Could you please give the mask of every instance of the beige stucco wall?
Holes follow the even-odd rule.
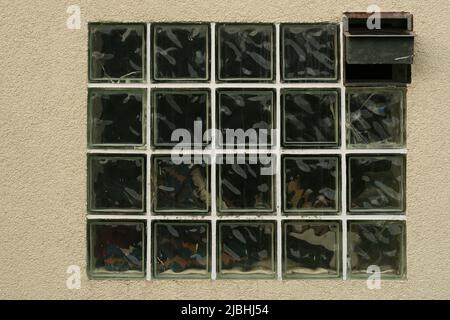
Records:
[[[410,11],[414,14],[417,37],[413,81],[408,94],[408,158],[407,170],[408,281],[382,282],[382,290],[368,290],[364,281],[95,281],[88,281],[84,271],[80,290],[66,289],[66,266],[73,264],[86,268],[86,236],[85,213],[86,189],[86,141],[87,21],[263,21],[272,22],[339,21],[343,11],[363,11],[375,0],[171,0],[125,1],[121,0],[21,1],[0,0],[0,18],[2,29],[0,52],[1,85],[0,148],[0,298],[139,298],[154,299],[205,298],[297,299],[308,298],[393,298],[450,298],[450,128],[450,91],[449,86],[450,64],[450,45],[448,27],[450,4],[448,0],[400,0],[378,1],[382,9]],[[66,7],[72,4],[81,5],[82,30],[67,30],[66,25]]]

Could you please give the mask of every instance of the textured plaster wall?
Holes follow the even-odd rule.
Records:
[[[180,1],[166,0],[130,1],[114,0],[90,1],[82,0],[60,1],[0,1],[0,21],[2,28],[0,51],[1,90],[0,107],[0,298],[77,298],[100,299],[123,298],[169,299],[198,298],[304,299],[367,298],[371,299],[450,298],[450,167],[449,152],[450,92],[449,88],[450,62],[450,43],[448,33],[450,6],[449,0],[401,0],[378,1],[382,9],[410,11],[414,14],[417,37],[413,81],[408,93],[408,159],[407,170],[408,281],[382,282],[382,290],[368,290],[363,281],[88,281],[85,274],[86,260],[86,227],[85,223],[86,171],[87,21],[256,21],[277,22],[338,21],[343,11],[363,11],[375,0],[184,0]],[[66,290],[66,267],[72,264],[81,265],[83,277],[80,290]],[[67,30],[66,25],[66,7],[72,4],[81,5],[82,30]]]

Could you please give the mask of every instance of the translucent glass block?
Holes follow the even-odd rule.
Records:
[[[178,90],[170,89],[157,89],[152,91],[153,103],[152,101],[153,141],[153,145],[157,148],[171,147],[184,145],[189,146],[200,146],[208,143],[207,137],[203,135],[210,126],[210,94],[208,89],[201,89],[197,90],[191,89]],[[176,129],[182,129],[186,130],[181,139],[177,139],[173,142],[172,135]]]
[[[218,225],[218,255],[217,259],[218,269],[217,277],[222,278],[252,279],[250,278],[276,278],[276,249],[275,245],[276,233],[275,229],[276,223],[272,221],[251,222],[237,221],[230,222],[221,221]]]
[[[273,25],[257,24],[222,24],[217,26],[217,34],[216,32],[218,57],[217,66],[217,81],[224,81],[237,82],[254,81],[258,82],[269,81],[273,81],[275,77],[274,65],[275,31]]]
[[[341,231],[340,222],[336,221],[284,221],[283,226],[283,278],[336,278],[340,276],[341,270]]]
[[[146,28],[145,24],[89,24],[89,80],[95,82],[139,82],[145,80],[145,73],[146,47],[145,43],[146,35]]]
[[[88,156],[88,210],[95,212],[122,212],[126,213],[145,212],[145,170],[145,155],[104,155],[96,154]]]
[[[152,24],[152,31],[153,41],[152,54],[153,58],[152,73],[154,81],[205,81],[209,79],[209,65],[210,61],[209,44],[209,24]]]
[[[145,121],[146,97],[145,90],[139,89],[115,89],[111,90],[105,89],[89,89],[89,96],[88,125],[88,142],[90,147],[140,147],[145,145]]]
[[[153,236],[153,263],[154,269],[153,273],[156,278],[210,278],[210,222],[158,221],[154,223]]]
[[[145,278],[145,256],[146,230],[144,221],[112,221],[88,220],[89,240],[89,259],[88,274],[90,278]]]
[[[388,211],[389,212],[400,212],[405,210],[405,157],[402,155],[394,155],[376,156],[365,155],[363,156],[349,156],[348,161],[348,208],[351,213],[368,213]]]
[[[284,201],[283,211],[287,214],[321,213],[324,214],[329,213],[331,214],[339,212],[339,171],[339,158],[336,156],[285,156],[283,159],[283,203]]]
[[[281,62],[282,80],[288,82],[292,81],[311,82],[335,82],[339,79],[338,64],[339,40],[338,42],[339,26],[335,24],[283,24],[281,27]]]
[[[241,147],[250,146],[254,147],[258,146],[261,147],[273,145],[271,131],[274,127],[275,92],[271,90],[260,90],[256,89],[250,90],[241,90],[237,89],[229,90],[217,90],[217,99],[218,103],[217,108],[218,123],[217,125],[222,134],[222,140],[218,143],[223,146]]]
[[[269,159],[258,160],[256,155],[247,156],[231,154],[217,157],[218,164],[217,171],[218,194],[217,207],[219,214],[268,214],[273,213],[275,207],[274,192],[274,175],[272,175],[274,167],[274,161],[270,162],[270,155],[260,155]]]
[[[339,147],[339,98],[340,94],[338,89],[286,89],[282,91],[281,111],[282,115],[282,143],[284,147]]]
[[[347,143],[350,148],[399,148],[405,146],[405,120],[406,98],[406,88],[349,88],[347,91]]]
[[[349,266],[349,276],[357,278],[367,278],[373,271],[379,271],[382,278],[406,278],[406,226],[404,221],[350,221],[348,224],[348,244]]]
[[[157,213],[173,214],[184,213],[192,213],[205,214],[209,212],[210,206],[210,183],[209,179],[210,171],[209,160],[199,159],[189,156],[190,161],[186,163],[177,164],[173,162],[171,156],[153,156],[152,178],[153,184],[153,211]]]

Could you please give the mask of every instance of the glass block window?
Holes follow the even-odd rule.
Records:
[[[300,23],[98,23],[89,23],[87,118],[87,234],[88,274],[91,279],[237,279],[356,279],[370,276],[374,266],[378,268],[382,279],[406,279],[406,87],[343,83],[345,50],[341,25],[337,22]]]

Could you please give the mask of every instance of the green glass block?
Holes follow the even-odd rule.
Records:
[[[247,89],[243,90],[237,89],[223,89],[217,91],[217,126],[222,135],[222,140],[218,141],[220,146],[233,147],[267,147],[273,145],[271,130],[275,128],[275,122],[274,118],[275,114],[275,93],[273,90],[257,89]]]
[[[256,278],[271,279],[276,277],[276,226],[275,221],[260,221],[256,222],[244,221],[220,221],[218,225],[217,274],[218,278],[239,279],[251,279]]]
[[[349,148],[400,148],[405,146],[405,120],[406,98],[406,88],[382,88],[368,87],[366,88],[348,88],[347,91],[347,143]]]
[[[404,155],[357,155],[348,157],[348,206],[350,213],[365,214],[376,214],[384,212],[400,213],[405,210],[405,176],[406,160]]]
[[[146,74],[145,60],[146,60],[146,24],[89,24],[89,80],[93,82],[141,82],[145,80]]]
[[[153,204],[153,211],[157,213],[172,214],[194,213],[199,214],[207,214],[210,209],[210,170],[209,159],[199,159],[189,156],[189,162],[179,164],[173,162],[171,156],[155,156],[152,158]]]
[[[275,80],[275,69],[274,65],[275,59],[275,29],[273,25],[265,24],[219,24],[216,28],[217,50],[217,80],[223,82],[268,82]]]
[[[144,89],[89,89],[88,132],[88,143],[90,148],[138,148],[145,145],[146,119],[145,113],[146,107],[146,94]]]
[[[340,161],[338,156],[284,156],[282,161],[283,193],[283,210],[285,214],[308,214],[306,213],[336,214],[339,210],[340,189],[339,184]]]
[[[204,135],[210,127],[210,91],[207,89],[185,89],[181,90],[169,89],[157,89],[152,91],[152,117],[153,129],[152,133],[153,139],[153,146],[156,148],[166,148],[186,146],[204,146],[209,142]],[[173,141],[172,134],[179,129],[184,129],[190,136],[179,140]]]
[[[218,193],[217,206],[218,214],[233,214],[246,215],[254,213],[261,214],[273,214],[275,206],[275,185],[273,171],[275,162],[271,155],[230,155],[217,156],[217,187]]]
[[[281,37],[281,55],[280,59],[282,76],[282,80],[286,82],[336,82],[339,78],[339,26],[336,24],[282,24],[280,29]]]
[[[156,221],[153,225],[153,274],[155,278],[210,278],[210,222],[180,221]]]
[[[298,147],[302,148],[311,147],[338,147],[340,142],[339,135],[339,116],[340,94],[339,89],[284,89],[282,92],[281,102],[282,132],[282,143],[284,147]]]
[[[145,155],[134,155],[92,154],[88,156],[88,210],[94,213],[143,213],[145,210],[146,159]]]
[[[391,278],[402,279],[406,278],[406,226],[405,221],[348,221],[348,246],[349,268],[349,277],[354,278],[368,278],[371,273],[375,270],[379,270],[381,278]]]
[[[336,221],[304,221],[284,221],[283,226],[283,278],[335,278],[340,277],[341,271],[341,231],[340,222]]]
[[[116,278],[145,278],[146,244],[146,225],[145,221],[116,221],[88,220],[88,239],[89,243],[88,248],[88,276],[93,279]]]
[[[152,34],[153,38],[152,55],[152,76],[154,81],[166,82],[173,81],[207,81],[209,78],[209,66],[210,60],[209,45],[209,24],[152,24]]]

